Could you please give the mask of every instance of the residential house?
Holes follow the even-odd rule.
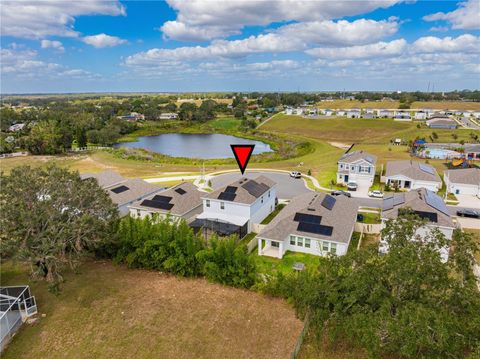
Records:
[[[109,195],[113,203],[117,205],[120,216],[126,216],[129,212],[129,205],[132,205],[134,202],[142,200],[164,189],[163,187],[151,184],[141,179],[126,179],[117,173],[109,170],[103,172],[82,174],[81,178],[85,180],[92,179],[96,180],[99,186],[103,188]]]
[[[321,112],[323,115],[328,116],[332,116],[333,114],[333,110],[329,109],[322,109]]]
[[[401,189],[411,189],[426,188],[432,191],[437,192],[442,186],[442,181],[434,167],[428,164],[425,164],[409,160],[401,160],[397,161],[387,161],[385,176],[381,179],[389,186]]]
[[[448,118],[433,118],[429,120],[426,121],[426,123],[429,128],[438,129],[456,129],[458,125],[457,122],[447,117]]]
[[[251,231],[254,225],[262,222],[270,213],[274,211],[277,199],[276,196],[276,183],[265,176],[260,176],[254,179],[243,178],[202,197],[203,205],[203,211],[191,225],[194,229],[202,230],[205,237],[209,237],[214,232],[222,236],[236,234],[241,238]]]
[[[480,168],[464,168],[462,169],[457,169],[445,171],[444,180],[446,185],[447,193],[452,193],[456,195],[471,195],[480,197]]]
[[[414,115],[414,119],[417,120],[426,120],[427,118],[427,113],[425,111],[421,110],[417,111],[416,111]]]
[[[345,196],[334,197],[328,194],[309,192],[296,197],[257,235],[258,245],[258,255],[282,258],[286,251],[298,252],[324,256],[330,253],[338,255],[346,255],[356,221],[358,206],[353,200]]]
[[[346,111],[342,110],[337,110],[336,113],[337,116],[346,116]]]
[[[135,112],[131,112],[129,115],[117,116],[118,119],[124,120],[130,122],[135,122],[139,120],[144,120],[145,118],[146,117],[142,114]]]
[[[344,184],[349,182],[364,183],[368,184],[368,188],[373,184],[375,175],[375,168],[377,157],[366,152],[362,151],[355,151],[353,152],[346,153],[337,161],[337,183]]]
[[[176,113],[161,113],[159,117],[160,120],[165,120],[176,119],[178,118],[178,114]]]
[[[433,229],[437,229],[444,235],[447,240],[451,240],[453,233],[455,227],[453,223],[447,207],[442,199],[435,193],[425,188],[421,188],[405,193],[397,193],[387,197],[383,201],[381,216],[382,224],[382,228],[384,228],[388,220],[400,220],[404,214],[413,213],[426,221],[426,224],[418,229],[411,240],[415,240],[416,237],[425,238]],[[446,262],[448,259],[449,246],[448,245],[440,249],[440,254],[442,261]],[[379,253],[387,253],[389,249],[386,240],[381,239],[379,249]]]
[[[346,115],[349,118],[360,118],[361,116],[361,111],[358,109],[350,109],[352,110],[347,110]]]
[[[410,113],[411,112],[401,111],[401,110],[395,112],[394,120],[397,121],[411,121],[412,119]]]
[[[192,182],[184,182],[157,193],[144,199],[136,202],[129,206],[130,215],[133,217],[143,218],[147,216],[157,215],[160,219],[168,216],[173,220],[185,219],[188,222],[193,221],[197,215],[202,212],[202,200],[201,198],[202,194]]]
[[[285,114],[288,115],[293,115],[293,108],[289,107],[288,106],[285,110]]]
[[[395,114],[394,115],[394,111],[389,110],[385,109],[379,109],[381,110],[377,110],[377,117],[382,118],[393,118]]]

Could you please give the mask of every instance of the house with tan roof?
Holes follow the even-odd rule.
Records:
[[[129,206],[130,216],[138,218],[143,218],[155,215],[162,219],[168,216],[173,221],[184,219],[188,222],[193,221],[197,215],[202,212],[202,194],[192,182],[183,182],[144,199],[137,201]]]
[[[383,199],[381,216],[382,224],[382,229],[385,228],[387,220],[401,220],[404,215],[411,213],[415,214],[422,219],[425,220],[425,224],[417,230],[412,239],[416,241],[416,235],[420,238],[427,238],[432,229],[437,229],[444,235],[447,240],[451,240],[455,227],[447,207],[441,197],[429,190],[424,188],[420,188],[406,193],[396,193]],[[440,249],[440,253],[442,260],[446,262],[448,259],[449,247],[448,245]],[[389,249],[386,240],[381,239],[379,249],[379,253],[387,253]]]
[[[422,188],[426,188],[432,191],[437,192],[442,186],[442,181],[435,168],[431,165],[409,160],[402,160],[398,161],[388,161],[386,165],[386,171],[385,176],[382,176],[382,181],[391,187],[408,190]]]
[[[270,256],[280,258],[288,251],[307,253],[320,256],[324,256],[329,254],[342,255],[346,254],[350,242],[357,216],[358,206],[353,200],[345,196],[334,197],[328,194],[311,192],[303,194],[292,199],[290,203],[280,211],[278,215],[257,235],[258,245],[258,255]]]
[[[369,187],[373,184],[375,175],[375,166],[377,161],[377,157],[364,151],[356,151],[344,153],[337,163],[337,183],[346,184],[350,182],[360,183],[366,183]]]
[[[276,182],[262,175],[252,179],[244,177],[226,186],[216,190],[202,197],[203,207],[203,212],[189,225],[197,230],[201,230],[206,239],[214,232],[221,236],[227,236],[232,234],[236,234],[241,238],[252,231],[253,225],[261,223],[270,213],[274,211],[277,200],[276,193]]]
[[[447,190],[447,193],[450,193],[458,195],[471,195],[480,197],[480,168],[464,168],[462,169],[456,169],[445,171],[444,178]]]
[[[120,216],[125,216],[129,214],[129,210],[128,206],[137,201],[139,201],[164,189],[164,188],[147,182],[141,179],[126,179],[117,173],[109,170],[97,173],[86,173],[79,176],[84,180],[95,180],[109,195],[113,203],[117,204]]]

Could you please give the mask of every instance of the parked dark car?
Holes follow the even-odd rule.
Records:
[[[331,190],[331,195],[335,196],[342,195],[343,195],[350,198],[351,196],[351,194],[345,191],[339,190],[333,190],[332,192]]]
[[[480,218],[480,211],[472,209],[462,209],[457,211],[457,216],[463,217],[476,218]]]

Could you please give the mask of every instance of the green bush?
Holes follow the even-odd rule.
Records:
[[[197,257],[202,264],[203,272],[206,277],[212,281],[231,286],[249,288],[254,284],[256,276],[256,267],[254,261],[248,254],[246,247],[243,245],[238,245],[235,236],[223,239],[219,239],[215,236],[210,239],[208,247],[198,253]]]

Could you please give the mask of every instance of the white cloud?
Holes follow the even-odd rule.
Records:
[[[241,0],[231,1],[217,0],[213,1],[193,0],[188,1],[176,0],[168,0],[169,5],[179,13],[175,21],[167,21],[160,29],[167,38],[188,41],[203,41],[218,38],[223,38],[233,35],[239,34],[243,27],[253,25],[265,26],[275,22],[300,21],[318,21],[335,19],[369,12],[379,8],[385,8],[393,5],[400,0],[354,1],[313,1],[305,0],[297,1],[289,0],[261,1]]]
[[[407,46],[407,42],[403,39],[400,39],[389,42],[379,42],[374,44],[353,46],[337,48],[315,48],[306,50],[306,53],[313,56],[326,59],[357,59],[377,57],[389,57],[401,55],[405,50]]]
[[[75,17],[83,15],[125,15],[125,9],[118,0],[108,1],[98,0],[78,1],[52,0],[48,1],[2,1],[0,11],[1,20],[0,28],[2,35],[23,38],[40,39],[50,36],[76,37],[80,34],[74,30],[74,25]]]
[[[97,48],[100,48],[111,47],[127,43],[127,41],[115,36],[111,36],[103,33],[95,35],[88,36],[82,37],[82,41]]]
[[[430,28],[429,31],[434,32],[446,32],[450,29],[448,27],[444,26],[434,26]]]
[[[41,48],[45,49],[50,48],[52,48],[60,52],[64,52],[65,50],[62,43],[59,41],[54,40],[50,40],[44,39],[45,40],[41,40]]]
[[[365,19],[361,19],[350,22],[342,20],[336,22],[332,21],[317,21],[298,23],[284,26],[273,32],[285,37],[287,42],[291,39],[299,38],[308,43],[333,46],[358,45],[373,43],[383,38],[394,34],[397,32],[399,25],[396,18],[393,17],[387,20],[377,21]]]
[[[471,30],[480,29],[480,1],[476,0],[469,0],[466,2],[461,2],[459,8],[451,12],[446,13],[440,12],[433,14],[428,15],[423,17],[423,20],[428,21],[437,21],[441,20],[446,21],[450,23],[453,29],[458,29]]]
[[[413,43],[412,48],[413,51],[419,53],[440,53],[444,52],[457,53],[480,53],[480,37],[469,34],[461,35],[455,38],[449,37],[440,38],[431,36],[419,38]]]
[[[49,78],[60,78],[58,77],[79,78],[87,79],[90,78],[98,78],[98,75],[92,73],[81,69],[71,69],[59,64],[42,61],[37,58],[37,52],[29,49],[18,51],[14,49],[0,49],[0,55],[1,61],[0,65],[2,76],[13,76],[16,78],[40,78],[44,79]]]

